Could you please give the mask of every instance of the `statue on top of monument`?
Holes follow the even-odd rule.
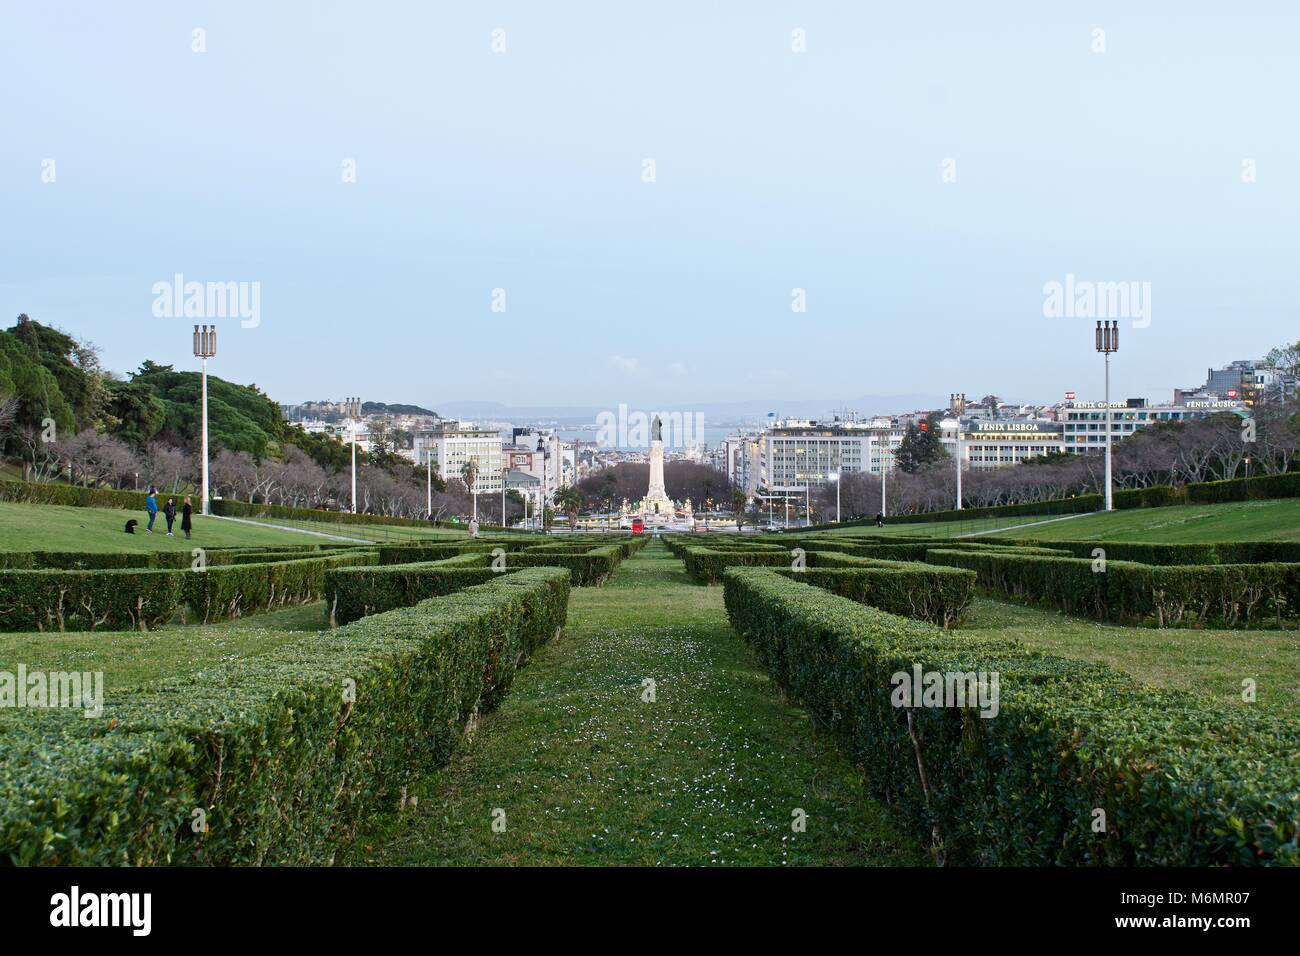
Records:
[[[652,426],[651,441],[662,441],[662,425],[661,420],[658,414],[656,414]]]

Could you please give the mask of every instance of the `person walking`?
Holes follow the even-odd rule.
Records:
[[[192,530],[192,509],[190,496],[186,495],[183,501],[181,528],[185,535],[186,539],[190,539]]]
[[[177,508],[174,498],[169,497],[163,510],[167,526],[167,536],[173,536],[173,527],[177,513]]]
[[[146,533],[153,534],[153,527],[158,511],[158,505],[156,495],[156,489],[151,485],[148,492],[146,500],[146,510],[148,514],[148,521]]]
[[[875,518],[877,527],[883,527],[884,523],[884,517],[883,513],[879,512]]]

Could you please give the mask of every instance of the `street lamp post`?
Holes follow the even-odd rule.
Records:
[[[836,487],[836,523],[841,523],[841,505],[840,482],[840,474],[837,472],[832,472],[827,475],[827,479],[835,483]]]
[[[962,443],[961,426],[959,421],[957,426],[956,441],[956,510],[962,510]]]
[[[1103,353],[1105,365],[1105,393],[1104,397],[1105,415],[1105,490],[1104,495],[1105,511],[1113,511],[1112,484],[1112,420],[1109,396],[1109,358],[1111,353],[1118,351],[1118,321],[1098,320],[1096,326],[1096,351]]]
[[[421,444],[422,446],[426,459],[426,508],[428,516],[432,521],[432,496],[431,469],[432,457],[426,441]]]
[[[349,398],[349,411],[351,434],[351,508],[353,514],[357,514],[357,485],[356,452],[358,417],[360,413],[360,397]]]
[[[201,380],[201,457],[202,467],[201,514],[210,514],[208,435],[208,414],[207,363],[208,359],[215,356],[216,340],[216,325],[195,325],[193,336],[194,355],[201,358],[202,369]]]

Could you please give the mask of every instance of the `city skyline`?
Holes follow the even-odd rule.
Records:
[[[1300,186],[1283,172],[1300,160],[1300,136],[1281,117],[1296,68],[1286,46],[1292,14],[1213,16],[1210,7],[1180,7],[1178,19],[1104,3],[1084,15],[1017,4],[1018,16],[991,23],[974,10],[861,12],[816,5],[707,16],[673,3],[656,23],[616,11],[588,17],[504,4],[485,14],[397,5],[388,16],[354,22],[345,8],[323,8],[310,20],[245,4],[175,9],[155,3],[112,17],[87,3],[15,10],[1,47],[15,96],[0,165],[8,220],[0,285],[10,309],[99,343],[108,367],[127,374],[146,358],[188,369],[191,316],[155,314],[156,286],[174,279],[257,287],[256,325],[204,315],[224,328],[213,373],[293,403],[333,390],[390,401],[686,407],[731,401],[854,404],[862,397],[997,392],[1028,402],[1101,392],[1088,315],[1049,316],[1051,283],[1135,284],[1143,314],[1123,318],[1124,350],[1112,367],[1112,394],[1158,398],[1228,360],[1258,358],[1296,329],[1300,285],[1280,240],[1300,209]]]

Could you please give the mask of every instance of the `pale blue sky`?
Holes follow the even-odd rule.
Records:
[[[650,405],[688,409],[691,402],[951,392],[1053,400],[1069,387],[1092,398],[1101,378],[1088,320],[1043,318],[1042,284],[1070,273],[1085,279],[1152,283],[1152,326],[1127,332],[1114,374],[1117,394],[1168,398],[1171,387],[1201,382],[1206,366],[1254,356],[1300,333],[1300,178],[1298,8],[1288,3],[578,3],[6,3],[0,24],[0,319],[23,312],[99,343],[110,366],[126,372],[144,358],[192,365],[187,321],[153,317],[151,284],[172,277],[262,283],[260,328],[224,323],[218,374],[258,384],[283,401],[354,394],[385,401],[496,400],[514,404]],[[808,312],[790,312],[791,288],[807,288]],[[507,289],[507,313],[489,311],[495,287]],[[1256,160],[1258,183],[1241,183],[1242,159]],[[357,160],[357,183],[340,182],[343,159]],[[792,29],[806,30],[807,53],[791,53]],[[206,54],[190,51],[194,27],[206,29]],[[957,182],[941,183],[941,162],[956,159]],[[657,183],[640,180],[645,157],[657,162]],[[507,53],[491,52],[493,29],[504,28]],[[1105,29],[1106,53],[1090,52],[1096,27]],[[45,158],[56,160],[56,182],[40,181]]]

